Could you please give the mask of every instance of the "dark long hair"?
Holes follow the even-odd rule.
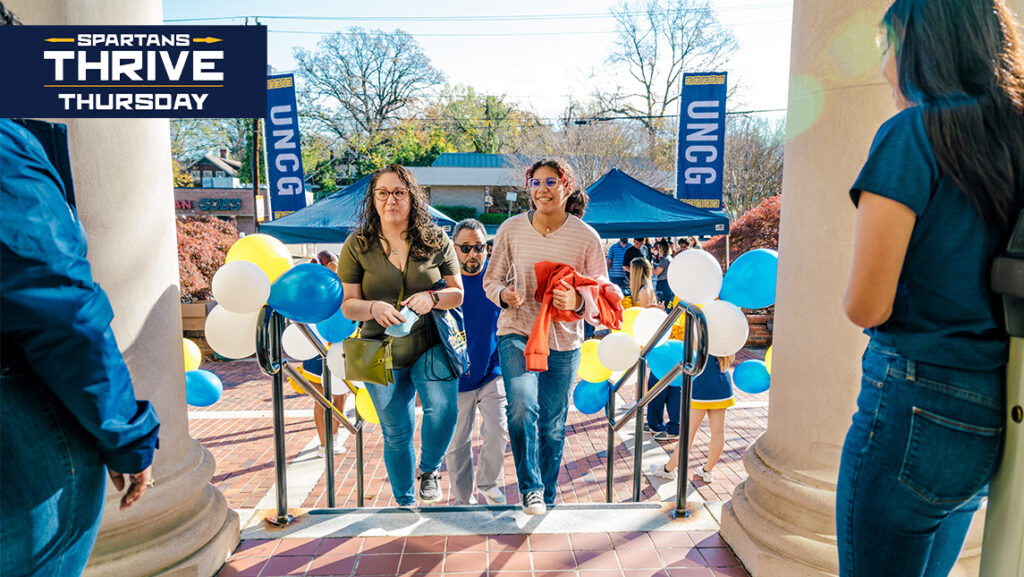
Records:
[[[392,164],[376,171],[372,174],[367,190],[360,218],[360,225],[356,234],[361,243],[362,252],[368,251],[381,236],[382,232],[380,217],[375,208],[374,191],[381,175],[388,173],[394,174],[405,184],[409,192],[410,211],[406,236],[410,246],[410,256],[414,259],[422,261],[428,259],[439,251],[443,245],[444,232],[432,222],[427,206],[426,195],[411,172],[401,165]]]
[[[572,191],[567,200],[565,208],[566,212],[582,219],[589,201],[589,196],[578,185],[574,171],[565,159],[554,157],[540,160],[534,163],[526,172],[526,180],[532,178],[535,171],[545,166],[551,168],[557,172],[567,190]],[[533,204],[531,195],[531,209]]]
[[[922,106],[925,128],[940,170],[962,191],[987,227],[1006,233],[1024,202],[1024,51],[1016,22],[1004,0],[895,0],[883,19],[898,68],[899,89],[908,101]]]

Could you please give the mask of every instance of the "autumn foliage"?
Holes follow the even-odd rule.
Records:
[[[181,301],[186,302],[211,298],[211,281],[217,270],[224,264],[226,255],[229,249],[238,239],[238,232],[235,225],[213,217],[178,217],[177,222],[177,238]]]
[[[730,226],[730,263],[746,252],[758,248],[778,249],[778,243],[781,200],[781,195],[776,195],[765,199],[757,206],[749,210]],[[725,262],[726,236],[722,235],[713,238],[704,244],[703,248],[715,256],[723,266]]]

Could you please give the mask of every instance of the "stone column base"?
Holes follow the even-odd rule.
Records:
[[[834,521],[835,509],[835,487],[816,483],[810,478],[797,479],[781,474],[781,467],[773,467],[760,448],[761,438],[747,449],[743,459],[749,478],[738,486],[731,501],[724,505],[720,535],[754,577],[834,577],[839,574]],[[950,573],[950,577],[977,577],[979,570],[985,508],[984,504],[973,522],[959,560]]]

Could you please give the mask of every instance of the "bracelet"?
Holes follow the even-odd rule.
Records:
[[[373,304],[375,304],[376,301],[370,301],[369,312],[371,316],[371,320],[375,320],[375,318],[372,312],[372,308]]]

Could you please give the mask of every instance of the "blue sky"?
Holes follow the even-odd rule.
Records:
[[[268,30],[268,62],[281,72],[293,69],[292,47],[314,48],[321,32],[329,32],[355,25],[388,30],[400,28],[414,35],[436,67],[446,73],[449,83],[471,85],[479,91],[504,94],[544,117],[556,116],[568,103],[570,97],[585,101],[593,86],[613,84],[619,80],[604,62],[613,47],[615,25],[608,12],[619,0],[520,0],[500,3],[463,0],[428,2],[403,0],[353,1],[301,0],[163,0],[164,20],[229,17],[250,15],[271,16],[355,17],[367,20],[345,21],[262,19]],[[732,30],[740,45],[727,68],[731,84],[740,83],[741,89],[730,110],[785,109],[787,97],[792,0],[715,0],[721,22]],[[492,17],[480,19],[430,21],[423,17]],[[508,16],[554,15],[574,15],[570,17],[521,19]],[[242,23],[245,19],[197,22],[213,24]],[[409,17],[420,20],[394,21]]]

